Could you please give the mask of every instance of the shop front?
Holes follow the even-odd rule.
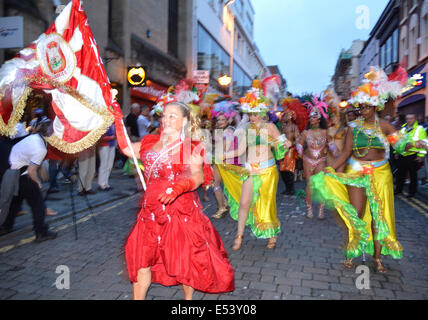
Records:
[[[145,85],[141,87],[133,87],[130,89],[131,97],[131,103],[137,103],[141,105],[145,105],[151,107],[156,104],[156,101],[160,98],[166,93],[168,88],[160,84],[150,80],[147,80]]]
[[[428,109],[427,100],[428,92],[426,84],[426,80],[428,68],[428,64],[424,64],[411,73],[408,77],[411,77],[415,75],[419,75],[419,80],[415,81],[415,83],[405,89],[405,91],[402,96],[401,99],[397,100],[397,112],[400,114],[415,114],[418,119],[424,119],[428,114]]]

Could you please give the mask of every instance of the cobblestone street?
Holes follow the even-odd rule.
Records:
[[[400,261],[383,258],[388,271],[386,275],[374,273],[371,257],[366,258],[370,271],[370,290],[358,290],[355,284],[358,274],[353,270],[343,269],[341,249],[345,233],[336,220],[333,213],[329,212],[325,221],[306,219],[302,201],[292,197],[278,194],[278,212],[283,228],[275,250],[265,249],[266,240],[255,240],[246,229],[242,250],[235,252],[231,250],[237,224],[229,217],[212,221],[221,236],[235,271],[235,291],[229,294],[217,295],[196,292],[194,298],[198,300],[237,300],[364,299],[428,299],[428,236],[426,232],[428,225],[427,217],[402,200],[396,200],[397,236],[404,249],[404,258]],[[123,257],[123,245],[135,221],[139,198],[139,194],[127,195],[135,192],[134,181],[116,171],[113,176],[117,192],[114,199],[112,194],[99,194],[88,199],[94,207],[92,216],[88,211],[80,213],[77,220],[77,241],[71,217],[65,208],[70,201],[66,185],[56,197],[64,199],[49,203],[64,208],[56,219],[52,219],[51,226],[59,234],[57,239],[39,244],[34,243],[31,231],[31,214],[17,218],[18,230],[0,238],[0,299],[88,299],[127,300],[132,298],[132,288],[128,280]],[[183,299],[181,287],[165,287],[153,284],[149,291],[148,299],[163,300]],[[56,280],[61,274],[56,272],[58,266],[67,266],[70,271],[70,288],[62,290],[56,288]],[[211,216],[216,210],[215,200],[211,193],[211,201],[204,204],[206,215]],[[78,210],[86,207],[85,201],[80,196]],[[102,198],[111,200],[102,205]],[[279,193],[284,188],[280,182]],[[298,189],[303,187],[302,183],[297,184]]]

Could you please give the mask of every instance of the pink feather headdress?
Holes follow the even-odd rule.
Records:
[[[319,99],[318,95],[315,95],[312,100],[312,103],[308,101],[309,102],[304,103],[304,105],[308,108],[309,112],[309,117],[313,116],[314,115],[319,115],[320,119],[322,117],[321,116],[327,120],[329,119],[328,112],[329,107],[327,103],[324,101]]]
[[[214,108],[211,112],[212,117],[216,118],[220,115],[224,115],[228,120],[233,119],[237,114],[236,110],[234,109],[239,105],[235,102],[229,101],[221,101],[221,102],[214,104]]]

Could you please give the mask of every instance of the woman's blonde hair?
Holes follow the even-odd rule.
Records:
[[[183,114],[183,117],[187,118],[189,125],[186,129],[185,127],[186,135],[186,136],[190,136],[192,140],[197,140],[202,141],[203,139],[203,135],[201,129],[201,120],[199,116],[195,114],[187,104],[180,102],[172,102],[167,105],[166,104],[165,110],[168,105],[175,105],[179,107]]]

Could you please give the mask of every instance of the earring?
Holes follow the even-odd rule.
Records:
[[[184,141],[185,139],[185,131],[184,126],[182,126],[181,137],[181,141]]]

